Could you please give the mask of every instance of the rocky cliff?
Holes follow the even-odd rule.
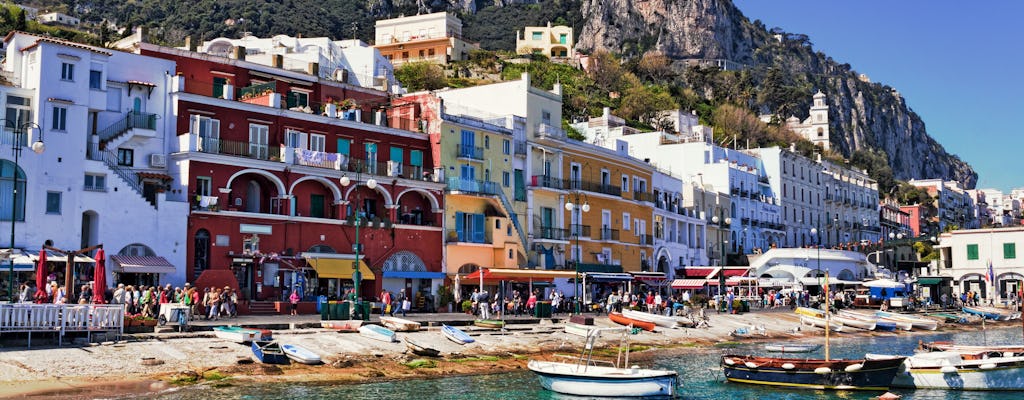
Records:
[[[885,153],[896,177],[905,180],[913,178],[945,178],[959,181],[973,189],[978,176],[968,164],[948,152],[926,132],[925,124],[907,105],[899,93],[886,85],[861,81],[848,64],[840,64],[824,54],[813,51],[806,36],[766,30],[763,24],[751,22],[728,0],[583,0],[584,24],[578,36],[577,49],[586,52],[604,48],[620,54],[635,55],[655,49],[674,59],[709,59],[728,60],[748,68],[778,67],[793,81],[805,82],[807,91],[805,103],[798,108],[806,111],[812,91],[819,89],[827,95],[830,109],[833,148],[848,156],[860,149],[878,149]],[[750,104],[756,108],[764,104]]]

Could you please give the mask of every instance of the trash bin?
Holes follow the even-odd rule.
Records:
[[[326,302],[328,301],[326,296],[321,295],[317,297],[317,301],[316,312],[321,314],[323,318],[323,310],[322,312],[323,306],[328,303]]]
[[[539,318],[550,318],[552,315],[552,309],[551,302],[547,301],[539,301],[535,304],[534,313],[534,317]]]
[[[321,320],[331,320],[332,318],[331,310],[331,306],[334,301],[328,301],[330,302],[325,302],[322,305],[318,303],[318,311],[321,316]]]
[[[750,310],[750,306],[749,302],[750,301],[745,300],[741,301],[741,312],[749,312]]]
[[[335,314],[336,319],[341,320],[345,320],[350,319],[350,302],[344,301],[340,301],[336,303],[334,315]]]

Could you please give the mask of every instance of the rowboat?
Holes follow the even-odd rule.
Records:
[[[482,328],[499,329],[504,328],[505,324],[504,320],[480,319],[474,320],[474,325]]]
[[[1018,356],[1004,357],[1000,356],[983,358],[973,356],[958,352],[926,352],[915,354],[904,361],[902,372],[896,375],[892,383],[893,387],[968,390],[1024,390],[1024,357]]]
[[[321,357],[315,353],[301,346],[290,344],[284,344],[280,346],[285,355],[289,358],[297,362],[304,364],[313,365],[321,363]]]
[[[843,332],[843,325],[833,320],[827,323],[825,318],[823,318],[805,315],[801,315],[800,319],[802,324],[805,325],[823,328],[827,326],[834,332]]]
[[[909,315],[880,311],[875,312],[879,317],[883,317],[906,321],[911,323],[912,327],[919,329],[930,330],[936,330],[938,326],[938,321],[932,319],[915,317]]]
[[[677,372],[672,370],[642,369],[637,366],[627,367],[629,363],[628,328],[595,328],[588,334],[586,343],[577,361],[561,362],[530,360],[527,367],[537,375],[543,388],[558,393],[591,397],[597,396],[618,398],[654,396],[664,396],[671,397],[677,394],[679,381]],[[596,340],[601,334],[617,333],[622,335],[622,342],[626,346],[618,346],[619,355],[614,363],[608,362],[609,366],[597,366],[592,358]]]
[[[455,327],[450,326],[443,324],[442,327],[442,332],[445,337],[454,342],[460,344],[466,344],[475,342],[475,340],[467,334],[461,330]]]
[[[880,357],[872,359],[817,359],[765,357],[732,355],[723,355],[721,364],[727,380],[733,382],[797,388],[825,390],[887,390],[906,357],[896,356],[885,358]]]
[[[925,351],[938,352],[943,351],[975,354],[982,353],[997,353],[1003,356],[1005,353],[1020,354],[1024,354],[1024,346],[1020,345],[958,345],[948,341],[934,341],[932,342],[919,342],[919,349]]]
[[[372,339],[387,342],[397,342],[396,333],[384,327],[377,325],[368,325],[370,324],[364,325],[358,328],[360,335]]]
[[[243,328],[235,326],[218,326],[213,328],[214,333],[216,337],[238,343],[243,343],[250,342],[262,339],[262,334],[259,330]]]
[[[678,325],[678,320],[673,317],[660,315],[644,312],[624,309],[622,312],[623,316],[637,320],[654,323],[655,325],[667,328],[676,328]]]
[[[595,327],[591,326],[583,325],[570,322],[566,322],[564,326],[564,331],[568,334],[584,337],[588,336],[590,332]]]
[[[764,345],[764,350],[771,352],[794,353],[809,353],[817,350],[822,346],[819,344],[789,343],[770,343]]]
[[[892,323],[898,330],[910,331],[913,326],[911,322],[904,319],[884,316],[878,315],[879,322]]]
[[[413,341],[407,337],[405,337],[404,340],[407,348],[414,354],[422,356],[432,357],[436,357],[440,354],[439,350],[422,345]]]
[[[394,317],[381,316],[380,319],[381,324],[390,329],[397,332],[412,332],[420,330],[421,324],[415,321]]]
[[[797,307],[794,312],[799,315],[804,315],[814,317],[823,317],[826,311],[818,309],[805,307]]]
[[[251,344],[251,349],[255,357],[261,362],[267,364],[289,364],[289,359],[283,351],[278,343],[273,341],[262,341],[254,340]]]
[[[877,322],[876,321],[864,320],[851,317],[847,317],[842,315],[832,315],[829,317],[834,319],[832,320],[841,324],[845,327],[849,327],[854,328],[865,330],[874,330],[876,326]]]
[[[961,309],[966,313],[975,315],[979,315],[987,319],[1004,321],[1016,318],[1020,318],[1020,313],[1010,310],[1001,309],[993,307],[969,306],[965,306]]]
[[[841,310],[837,313],[841,316],[851,319],[871,322],[875,324],[874,330],[883,331],[894,331],[897,325],[893,322],[880,320],[875,314],[867,314],[850,310]]]
[[[621,325],[629,326],[629,325],[649,331],[653,331],[656,325],[654,323],[638,320],[631,318],[625,317],[622,313],[612,312],[607,315],[611,321]]]
[[[359,327],[361,327],[364,321],[360,320],[334,320],[332,321],[321,321],[321,325],[323,328],[335,330],[339,332],[358,332]]]

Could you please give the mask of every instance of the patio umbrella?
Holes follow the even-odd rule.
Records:
[[[96,304],[101,304],[105,303],[106,280],[105,265],[105,255],[104,250],[101,248],[97,250],[95,257],[94,284],[93,290],[94,296],[93,302]]]
[[[456,274],[454,280],[454,297],[456,304],[461,304],[462,300],[461,289],[461,278],[459,274]]]
[[[902,283],[891,280],[878,279],[880,280],[867,281],[862,283],[863,286],[871,288],[888,288],[890,289],[905,286]]]
[[[45,248],[39,252],[39,257],[36,274],[36,290],[35,297],[38,298],[45,299],[46,297],[45,287],[46,283],[46,278],[48,271],[46,263],[47,254]],[[42,296],[39,295],[41,291]]]

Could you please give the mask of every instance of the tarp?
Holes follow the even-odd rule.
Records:
[[[710,268],[685,268],[684,270],[686,277],[691,278],[697,278],[706,279],[711,276],[713,273],[717,272],[718,268],[712,267]]]
[[[863,286],[871,288],[902,288],[906,286],[902,283],[891,280],[879,279],[880,280],[867,281],[862,283]]]
[[[383,278],[394,278],[417,279],[443,279],[446,275],[442,272],[416,271],[382,271]]]
[[[476,280],[480,279],[482,270],[484,280],[501,280],[525,282],[531,280],[550,280],[556,278],[574,278],[576,275],[574,271],[539,270],[523,269],[511,269],[483,268],[462,277],[462,279]]]
[[[916,283],[920,285],[936,285],[941,283],[943,279],[942,278],[928,277],[923,277],[918,279]]]
[[[336,258],[308,258],[307,261],[317,272],[318,277],[322,279],[351,279],[354,271],[353,265],[354,259]],[[375,275],[362,258],[359,261],[359,270],[361,274],[361,280],[375,280]]]
[[[650,281],[664,280],[667,278],[664,272],[629,272],[629,274],[633,276],[633,279],[637,280]]]

